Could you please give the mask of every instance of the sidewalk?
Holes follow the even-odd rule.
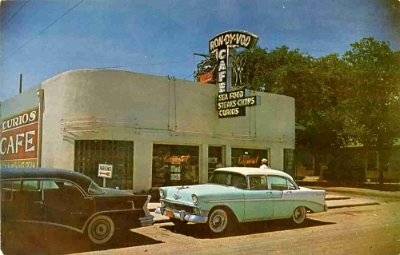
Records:
[[[359,206],[374,205],[379,204],[379,202],[368,198],[353,198],[348,196],[333,194],[327,194],[326,197],[326,202],[328,206],[328,209],[340,208],[345,207],[352,207]]]
[[[378,197],[391,198],[400,199],[400,191],[383,191],[371,189],[363,188],[340,187],[311,187],[311,186],[308,188],[317,189],[323,189],[327,191],[327,194],[332,193],[336,193],[360,195],[372,197]]]
[[[331,209],[346,207],[364,206],[369,205],[376,205],[380,203],[375,200],[369,198],[353,197],[350,195],[360,195],[376,197],[396,198],[400,200],[400,192],[392,192],[380,191],[365,189],[354,188],[338,187],[323,187],[327,192],[326,197],[326,202],[328,206],[328,210]],[[170,218],[154,213],[155,209],[161,204],[154,202],[153,203],[149,203],[148,207],[151,213],[155,218],[156,223],[168,222]],[[311,187],[314,189],[318,189],[320,187]]]

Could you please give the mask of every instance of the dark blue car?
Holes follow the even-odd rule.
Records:
[[[30,224],[48,224],[75,231],[87,235],[94,244],[105,244],[111,239],[116,230],[146,226],[153,224],[153,219],[147,207],[150,197],[149,195],[135,195],[130,192],[99,187],[95,182],[88,177],[80,173],[68,170],[40,168],[7,168],[1,170],[1,215],[2,225],[15,223]]]

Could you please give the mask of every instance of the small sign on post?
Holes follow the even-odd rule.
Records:
[[[113,165],[105,164],[99,164],[98,169],[98,177],[104,178],[103,179],[103,187],[106,187],[106,179],[111,179],[112,177]]]

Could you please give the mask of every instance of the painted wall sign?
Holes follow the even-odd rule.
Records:
[[[38,147],[38,126],[39,112],[38,107],[34,109],[20,113],[18,115],[2,120],[1,124],[0,147],[0,158],[2,167],[37,167]]]

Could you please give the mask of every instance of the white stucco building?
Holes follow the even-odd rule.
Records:
[[[36,166],[72,169],[84,173],[102,184],[103,179],[98,177],[98,164],[112,165],[112,178],[106,180],[106,186],[115,188],[132,189],[137,192],[146,192],[152,188],[170,184],[189,184],[206,182],[210,173],[219,165],[229,166],[244,165],[259,166],[261,158],[268,158],[270,167],[291,173],[293,164],[293,152],[295,144],[295,103],[293,98],[280,95],[250,91],[250,95],[257,95],[261,100],[261,104],[251,107],[246,107],[246,116],[219,119],[216,107],[217,101],[217,87],[213,85],[122,71],[96,70],[75,70],[62,73],[0,104],[0,118],[2,122],[1,153],[3,166]]]

